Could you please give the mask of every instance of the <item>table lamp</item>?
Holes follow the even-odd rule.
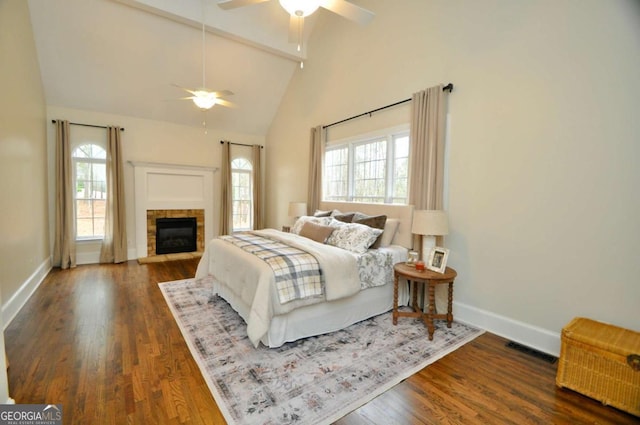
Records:
[[[297,220],[299,217],[307,215],[307,204],[304,202],[290,202],[289,205],[288,213],[289,217],[293,217]]]
[[[448,218],[446,212],[442,210],[415,210],[413,214],[412,228],[411,230],[413,234],[417,234],[421,236],[420,249],[421,247],[420,259],[426,262],[429,258],[425,258],[435,245],[435,236],[447,235],[449,231],[448,226]]]

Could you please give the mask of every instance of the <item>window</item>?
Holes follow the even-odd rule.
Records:
[[[385,203],[406,204],[408,195],[409,130],[404,129],[395,131],[389,131],[381,135],[360,138],[349,142],[342,143],[338,142],[334,145],[327,147],[325,154],[323,181],[323,200],[375,203]]]
[[[106,196],[106,152],[103,147],[90,143],[78,146],[73,150],[72,157],[74,174],[73,178],[76,225],[76,239],[80,240],[87,239],[101,239],[104,235]]]
[[[231,162],[232,180],[232,215],[233,231],[248,230],[252,229],[253,202],[252,177],[252,165],[246,158],[236,158]]]

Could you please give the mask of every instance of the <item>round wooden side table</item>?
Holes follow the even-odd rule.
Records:
[[[394,325],[397,325],[397,317],[422,317],[428,330],[429,340],[433,340],[434,326],[433,319],[447,319],[447,327],[450,328],[453,320],[452,308],[453,292],[453,285],[457,272],[448,266],[443,273],[427,270],[419,271],[403,262],[395,264],[394,269],[394,292],[393,311],[392,316]],[[411,295],[411,302],[412,312],[408,312],[398,311],[398,285],[401,278],[406,279],[409,283],[413,282],[416,283]],[[448,284],[448,305],[446,314],[436,314],[435,303],[435,286],[441,284]],[[426,313],[418,306],[417,299],[417,287],[420,283],[427,286],[428,294],[428,308]]]

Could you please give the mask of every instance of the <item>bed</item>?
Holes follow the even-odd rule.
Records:
[[[379,236],[378,243],[386,236],[383,246],[357,253],[326,243],[321,243],[295,233],[287,233],[272,229],[215,238],[208,243],[196,271],[196,279],[207,279],[212,282],[215,293],[227,301],[247,324],[247,335],[256,348],[260,343],[273,348],[295,340],[338,330],[365,319],[389,311],[393,305],[393,263],[406,260],[408,251],[412,246],[413,238],[410,231],[413,212],[413,206],[330,202],[323,202],[320,207],[321,211],[333,212],[332,221],[337,213],[356,212],[368,216],[386,215],[385,233]],[[276,284],[273,265],[264,258],[259,258],[254,251],[270,251],[258,245],[261,238],[275,245],[284,244],[294,250],[308,251],[320,263],[323,285],[321,294],[310,292],[309,296],[285,298],[288,292]],[[407,294],[401,287],[400,302],[406,302]],[[299,231],[304,220],[302,217],[297,223]],[[317,287],[310,283],[310,291]]]

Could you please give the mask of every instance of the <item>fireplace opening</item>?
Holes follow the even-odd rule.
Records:
[[[156,218],[156,255],[165,254],[197,251],[197,221],[195,217],[186,217],[182,218]]]

